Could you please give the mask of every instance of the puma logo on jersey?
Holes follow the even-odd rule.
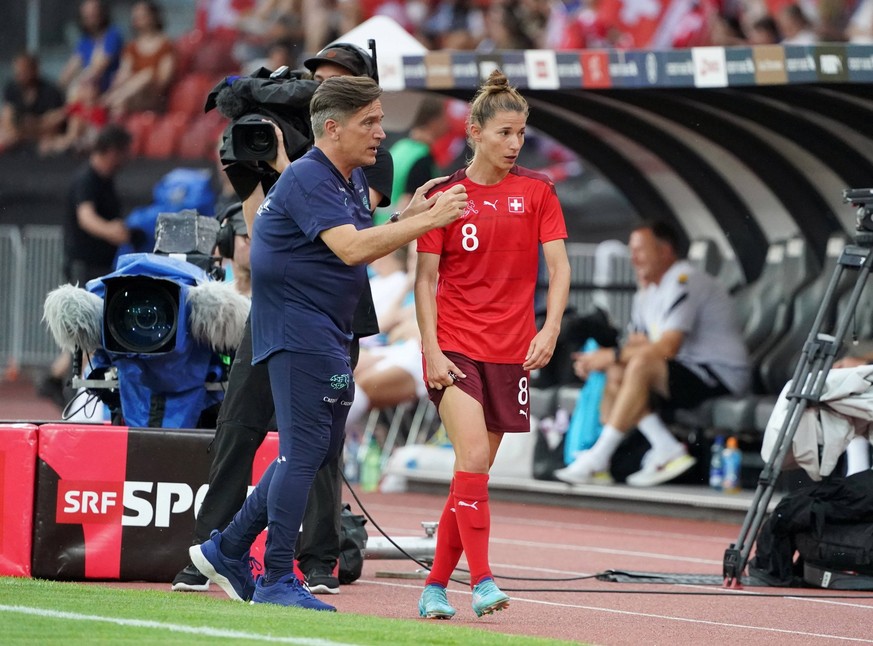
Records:
[[[457,500],[457,505],[461,507],[469,507],[473,509],[474,510],[478,511],[478,506],[477,508],[478,501],[474,501],[471,503],[466,502],[461,500]]]
[[[519,409],[519,414],[524,416],[527,420],[528,418],[528,413],[527,411],[523,409]]]
[[[497,202],[499,202],[499,199],[492,202],[485,200],[483,200],[483,204],[486,205],[491,206],[496,212],[497,208]]]

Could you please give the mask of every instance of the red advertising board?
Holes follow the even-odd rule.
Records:
[[[45,424],[39,428],[39,451],[31,459],[36,471],[36,496],[33,521],[32,575],[47,579],[144,581],[169,582],[188,562],[188,551],[194,532],[194,520],[207,489],[206,482],[212,457],[208,450],[213,437],[213,430],[136,428],[82,424]],[[254,460],[252,474],[255,484],[278,453],[277,433],[268,433]],[[252,556],[263,561],[264,533],[252,548]]]
[[[39,427],[39,448],[36,464],[37,477],[33,540],[32,575],[52,579],[84,580],[93,579],[168,582],[187,564],[196,513],[207,490],[207,477],[212,456],[207,450],[214,436],[213,430],[133,428],[99,425],[49,424]],[[277,434],[269,432],[253,463],[253,478],[255,483],[278,453]],[[262,534],[251,554],[262,561],[264,538]]]
[[[37,426],[30,424],[2,424],[0,428],[0,575],[11,576],[31,576],[32,515],[34,495],[37,448],[38,441]]]

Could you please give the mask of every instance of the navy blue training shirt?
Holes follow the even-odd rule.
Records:
[[[319,237],[321,231],[351,223],[359,230],[372,226],[367,183],[362,170],[358,168],[352,172],[352,180],[349,184],[321,150],[313,148],[283,171],[266,196],[256,215],[251,248],[253,363],[262,362],[275,352],[283,350],[343,358],[348,356],[353,315],[368,279],[365,265],[349,266],[342,262]]]

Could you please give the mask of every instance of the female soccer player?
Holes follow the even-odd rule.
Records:
[[[441,191],[458,184],[465,187],[468,199],[464,215],[447,227],[433,230],[419,238],[415,293],[418,323],[421,331],[425,381],[455,450],[454,476],[440,522],[434,563],[419,602],[420,617],[448,619],[457,611],[448,603],[445,588],[463,552],[470,568],[474,612],[478,617],[507,607],[510,599],[494,584],[488,558],[490,515],[488,504],[488,473],[505,432],[529,432],[529,371],[545,366],[553,354],[569,289],[570,271],[565,248],[566,229],[554,186],[547,177],[516,165],[524,140],[529,105],[498,69],[494,71],[473,98],[467,138],[474,152],[471,163],[432,191]],[[539,332],[534,321],[534,295],[537,281],[540,243],[549,274],[546,320]]]

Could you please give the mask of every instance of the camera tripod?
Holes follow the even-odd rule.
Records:
[[[850,325],[873,262],[873,232],[862,229],[862,223],[869,221],[872,208],[867,206],[867,201],[873,202],[873,189],[861,189],[860,191],[846,190],[845,199],[859,205],[859,222],[856,244],[846,246],[840,256],[793,374],[790,390],[786,393],[788,409],[775,441],[773,453],[761,472],[751,505],[744,519],[737,541],[725,550],[723,564],[724,587],[741,587],[741,578],[770,503],[775,485],[803,414],[809,405],[820,403],[826,380]],[[831,312],[835,312],[840,293],[839,285],[846,271],[856,271],[857,275],[846,309],[839,318],[833,336],[823,330]]]

